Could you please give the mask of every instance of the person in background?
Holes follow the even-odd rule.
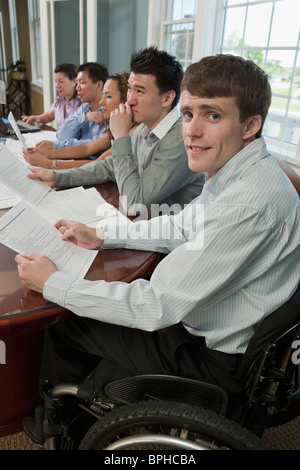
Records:
[[[41,141],[35,146],[38,148],[54,149],[86,144],[100,137],[106,133],[106,127],[104,124],[104,120],[99,103],[102,99],[104,82],[105,83],[109,74],[105,65],[93,62],[88,62],[77,67],[77,94],[82,103],[75,113],[60,126],[57,131],[57,138],[54,142],[50,141]]]
[[[154,46],[132,54],[128,84],[127,102],[111,113],[110,129],[113,136],[112,155],[101,161],[92,162],[79,168],[73,168],[66,170],[51,171],[46,169],[31,168],[32,173],[29,177],[42,180],[50,186],[60,188],[100,184],[109,181],[117,182],[120,196],[126,197],[127,208],[132,210],[129,215],[135,215],[138,205],[148,208],[153,204],[176,205],[181,208],[201,193],[205,175],[192,172],[189,168],[181,132],[182,120],[177,106],[180,98],[180,88],[183,72],[180,62],[164,51],[159,51]],[[133,124],[140,125],[131,136],[130,134]]]
[[[115,110],[121,103],[125,103],[127,98],[127,94],[129,73],[125,71],[109,76],[104,86],[102,99],[100,103],[107,128],[107,134],[89,143],[81,145],[54,150],[35,149],[32,151],[28,151],[23,150],[23,154],[26,161],[32,165],[50,169],[65,169],[82,166],[88,163],[87,157],[102,152],[98,160],[103,160],[109,155],[111,155],[111,148],[107,149],[110,145],[112,136],[109,127],[109,120],[111,112]],[[134,124],[131,129],[131,133],[138,127]],[[73,158],[73,161],[63,160]]]
[[[76,88],[77,70],[76,65],[69,63],[63,63],[55,67],[54,74],[54,79],[58,95],[58,96],[52,105],[49,111],[38,115],[22,115],[22,120],[26,123],[36,122],[45,125],[55,121],[57,127],[61,126],[67,118],[68,119],[81,105],[81,101],[77,94]]]

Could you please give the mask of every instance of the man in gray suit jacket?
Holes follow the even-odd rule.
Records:
[[[110,127],[113,136],[112,155],[104,160],[89,163],[81,167],[55,171],[33,168],[31,178],[39,178],[51,186],[62,188],[84,185],[93,185],[111,181],[116,182],[121,196],[127,198],[126,203],[129,214],[134,215],[136,205],[143,205],[148,208],[155,204],[178,205],[179,210],[201,193],[204,182],[204,175],[192,172],[188,166],[186,152],[182,137],[182,122],[177,106],[180,96],[180,86],[183,75],[182,67],[176,59],[165,52],[151,47],[132,55],[130,67],[131,73],[129,78],[127,103],[121,105],[111,114]],[[140,124],[131,136],[129,135],[132,124]]]

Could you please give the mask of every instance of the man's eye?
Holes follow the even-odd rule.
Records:
[[[193,118],[193,116],[191,112],[186,111],[186,112],[183,113],[183,118],[187,119],[189,120]]]
[[[212,121],[215,121],[219,119],[219,115],[214,113],[213,113],[209,115],[209,119]]]

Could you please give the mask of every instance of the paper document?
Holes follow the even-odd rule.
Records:
[[[23,254],[27,252],[45,255],[54,262],[58,270],[79,278],[84,278],[93,261],[97,255],[98,251],[84,249],[68,241],[61,240],[61,233],[51,224],[36,212],[35,209],[29,206],[23,201],[22,201],[0,218],[0,242],[17,252]]]
[[[22,161],[25,165],[30,166],[28,162],[25,159],[23,155],[23,147],[20,141],[18,140],[11,139],[7,139],[5,144],[6,148],[10,150],[20,161]]]
[[[54,142],[53,141],[57,140],[56,132],[54,131],[43,131],[43,130],[37,133],[24,133],[22,134],[25,140],[26,144],[28,148],[37,146],[36,145],[36,144],[44,140],[50,141]]]
[[[86,190],[82,187],[58,191],[52,189],[40,180],[33,180],[28,178],[30,169],[25,165],[8,149],[2,144],[0,144],[0,181],[8,190],[7,197],[2,194],[2,200],[6,200],[10,198],[13,193],[18,196],[30,205],[35,206],[37,212],[53,224],[62,218],[76,221],[84,223],[90,226],[96,227],[98,222],[104,219],[109,219],[118,217],[129,220],[110,204],[106,202],[100,194],[94,187]]]
[[[11,151],[7,149],[5,145],[0,144],[0,182],[6,186],[17,195],[32,205],[38,205],[51,190],[52,189],[40,180],[32,180],[27,177],[29,170],[28,166],[24,165]]]
[[[22,144],[25,149],[28,150],[27,147],[26,142],[20,131],[13,115],[11,111],[10,111],[8,115],[8,120],[14,131],[19,140]]]
[[[0,209],[7,209],[13,207],[16,203],[20,201],[21,198],[15,195],[15,193],[7,188],[6,186],[0,183]]]
[[[35,207],[36,211],[50,222],[54,224],[61,219],[73,220],[79,222],[85,223],[86,225],[96,227],[98,222],[104,219],[118,216],[123,217],[127,220],[118,210],[104,200],[100,194],[94,187],[86,190],[82,188],[76,188],[77,192],[70,190],[60,191],[47,195],[40,205]],[[82,189],[82,191],[77,190]]]
[[[44,140],[52,141],[56,140],[56,133],[51,131],[41,131],[37,133],[27,133],[21,134],[24,139],[26,143],[27,148],[35,148],[36,144]],[[23,144],[19,140],[11,139],[6,139],[5,145],[14,155],[20,158],[25,164],[29,165],[24,158],[23,153]]]

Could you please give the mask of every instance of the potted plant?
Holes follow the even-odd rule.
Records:
[[[8,69],[11,73],[11,78],[21,80],[26,78],[26,64],[24,60],[24,59],[21,58],[16,61],[11,63]]]

